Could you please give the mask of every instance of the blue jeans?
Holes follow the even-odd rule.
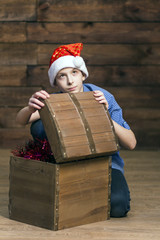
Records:
[[[111,211],[110,213],[111,217],[124,217],[130,209],[130,194],[128,186],[125,178],[123,174],[120,170],[114,169],[112,167],[112,172],[111,191]],[[36,142],[36,138],[41,139],[47,139],[47,137],[41,120],[38,120],[31,124],[31,133],[33,137],[33,138]]]
[[[110,216],[113,217],[123,217],[127,215],[127,213],[130,209],[130,194],[128,186],[125,178],[123,174],[120,170],[114,169],[112,167],[112,172],[111,191],[111,209]]]
[[[35,141],[37,140],[35,139],[40,139],[44,140],[42,139],[47,139],[47,138],[44,128],[42,121],[40,119],[36,121],[31,124],[31,126],[30,131],[32,136]]]

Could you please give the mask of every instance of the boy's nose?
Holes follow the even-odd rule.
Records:
[[[73,83],[73,79],[72,76],[68,76],[68,84],[72,84]]]

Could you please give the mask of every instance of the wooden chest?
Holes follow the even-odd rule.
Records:
[[[103,157],[92,159],[59,164],[54,164],[21,158],[15,157],[11,157],[10,164],[10,179],[9,202],[9,214],[11,219],[53,230],[57,230],[90,223],[109,219],[110,213],[110,194],[111,170],[110,166],[111,164],[110,157]]]
[[[54,94],[50,95],[50,98],[44,101],[45,106],[40,112],[41,118],[45,127],[46,132],[53,152],[56,160],[56,162],[61,162],[72,161],[72,160],[88,158],[113,154],[118,150],[118,143],[117,143],[113,125],[108,112],[104,105],[97,102],[93,96],[93,92],[83,92],[85,93],[67,94],[69,93],[58,94]]]
[[[109,219],[110,215],[111,174],[111,159],[110,154],[116,152],[118,148],[112,122],[106,109],[93,98],[93,92],[88,93],[64,94],[51,95],[49,99],[45,101],[45,106],[40,113],[51,147],[55,157],[56,163],[49,163],[16,157],[11,156],[10,163],[10,178],[9,201],[9,212],[10,218],[16,220],[41,227],[56,230]]]

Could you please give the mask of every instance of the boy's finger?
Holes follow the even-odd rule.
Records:
[[[105,101],[107,100],[103,97],[105,96],[97,96],[95,99],[99,101],[100,100],[105,100]]]
[[[39,98],[46,99],[48,97],[46,95],[40,92],[36,92],[33,96],[35,98]]]
[[[50,96],[45,90],[41,90],[40,92],[47,97],[51,97]]]
[[[104,98],[104,94],[101,92],[98,92],[94,93],[95,98],[97,96],[103,96]]]
[[[39,100],[35,98],[31,98],[30,101],[31,104],[35,104],[40,106],[43,107],[44,105],[44,103]]]

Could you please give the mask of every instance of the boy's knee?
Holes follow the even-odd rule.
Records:
[[[121,196],[115,196],[111,198],[111,209],[110,216],[113,217],[125,217],[127,213],[130,209],[130,206],[128,198],[127,200],[123,195]]]

